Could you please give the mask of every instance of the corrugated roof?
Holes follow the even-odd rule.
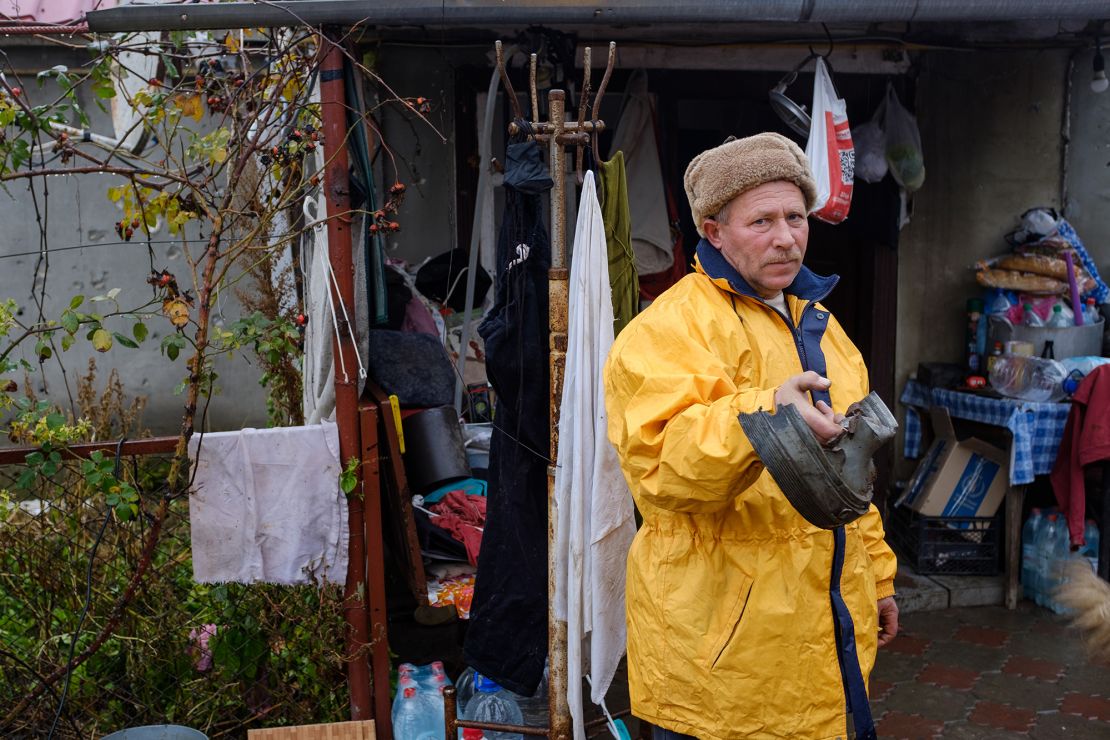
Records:
[[[49,24],[63,24],[83,20],[86,13],[93,10],[115,7],[119,4],[117,0],[0,0],[0,18],[19,22]]]

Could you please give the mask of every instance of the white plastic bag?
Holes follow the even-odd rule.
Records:
[[[915,118],[900,102],[892,86],[888,85],[885,104],[884,126],[886,160],[892,175],[905,191],[912,193],[921,187],[925,178],[925,170],[920,135]]]
[[[870,183],[876,183],[882,180],[888,172],[885,150],[885,135],[883,129],[883,121],[885,114],[885,98],[868,122],[862,124],[851,131],[855,152],[855,171],[856,177]]]
[[[817,57],[811,125],[806,147],[806,155],[817,184],[817,197],[813,215],[826,222],[836,224],[847,218],[850,207],[854,180],[855,154],[844,100],[838,98],[824,60]]]

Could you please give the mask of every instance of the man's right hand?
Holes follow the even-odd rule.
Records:
[[[813,371],[807,371],[801,374],[790,377],[775,392],[775,405],[794,404],[804,420],[820,443],[829,444],[841,435],[845,429],[839,424],[839,419],[830,406],[823,401],[818,401],[816,405],[812,404],[809,392],[815,390],[827,390],[831,385],[831,381]]]

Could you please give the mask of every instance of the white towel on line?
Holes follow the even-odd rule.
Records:
[[[345,582],[348,558],[348,530],[347,501],[338,484],[341,470],[337,424],[328,421],[318,425],[234,431],[192,436],[188,453],[197,466],[189,502],[194,580],[201,583],[262,582],[290,585],[307,584],[325,580],[332,583]]]

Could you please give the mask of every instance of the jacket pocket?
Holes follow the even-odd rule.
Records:
[[[706,657],[706,665],[711,670],[716,666],[726,648],[737,633],[748,603],[751,589],[753,585],[753,580],[747,576],[743,576],[738,585],[735,601],[724,623],[725,627],[715,641]]]

